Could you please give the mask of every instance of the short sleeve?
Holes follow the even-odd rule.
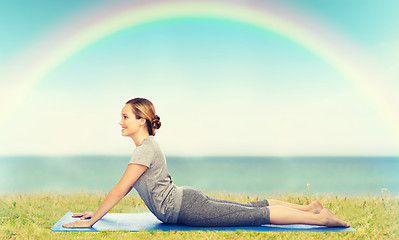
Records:
[[[152,145],[153,144],[144,144],[146,145],[141,145],[135,149],[132,155],[128,164],[138,164],[146,166],[149,168],[151,165],[153,161],[154,157],[154,149]]]

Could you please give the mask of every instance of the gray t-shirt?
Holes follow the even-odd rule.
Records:
[[[165,157],[157,142],[155,141],[154,136],[151,135],[144,139],[140,145],[136,148],[132,154],[129,164],[140,164],[148,167],[147,169],[133,185],[148,208],[160,221],[167,223],[176,223],[180,209],[182,198],[182,187],[178,187],[173,183],[170,175],[168,172]]]

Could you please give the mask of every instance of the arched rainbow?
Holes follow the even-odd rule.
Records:
[[[3,122],[0,122],[0,133],[7,117],[11,116],[13,112],[37,82],[44,78],[64,62],[86,47],[103,38],[125,29],[155,21],[177,18],[195,17],[204,18],[215,18],[229,20],[244,23],[277,33],[293,41],[307,49],[327,62],[338,71],[358,89],[364,94],[381,118],[395,142],[396,146],[399,146],[399,128],[395,121],[395,117],[391,113],[389,106],[381,94],[375,91],[375,85],[371,84],[366,73],[361,72],[359,66],[355,65],[358,60],[345,56],[345,50],[339,49],[344,45],[341,41],[338,46],[333,34],[316,26],[309,21],[296,21],[299,17],[293,12],[287,12],[272,5],[268,6],[256,6],[243,3],[219,1],[177,1],[166,0],[162,1],[148,1],[140,5],[136,3],[121,6],[113,10],[101,9],[92,12],[92,17],[86,22],[73,24],[51,37],[47,41],[43,41],[41,46],[36,47],[36,51],[46,53],[43,57],[37,60],[35,65],[11,77],[19,82],[18,88],[7,97],[13,100],[8,101],[7,109],[3,109]]]

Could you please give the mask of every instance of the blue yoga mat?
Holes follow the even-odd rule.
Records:
[[[69,212],[61,218],[51,229],[53,231],[83,231],[87,232],[110,231],[126,231],[137,232],[141,230],[154,231],[158,230],[165,231],[191,231],[195,230],[204,231],[234,231],[238,230],[247,231],[256,231],[260,232],[273,231],[277,232],[286,231],[300,231],[323,232],[355,232],[357,231],[350,227],[347,228],[337,227],[330,228],[323,226],[297,224],[289,225],[275,225],[269,224],[255,227],[251,226],[239,227],[194,227],[171,224],[165,224],[160,221],[150,212],[144,213],[108,213],[90,228],[65,228],[61,225],[68,223],[81,219],[76,217],[74,218],[71,216],[75,213]]]

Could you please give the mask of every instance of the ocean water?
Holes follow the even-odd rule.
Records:
[[[388,189],[386,193],[395,196],[399,195],[399,157],[241,157],[234,156],[216,157],[186,157],[166,156],[169,171],[175,184],[179,186],[189,186],[210,192],[222,192],[236,194],[243,194],[265,196],[276,193],[315,194],[331,194],[343,196],[381,196],[383,189]],[[67,193],[84,191],[91,192],[102,192],[107,193],[119,181],[125,170],[130,156],[70,156],[60,157],[14,156],[12,157],[0,157],[0,194],[25,193],[52,191]],[[132,194],[137,194],[133,189]]]

